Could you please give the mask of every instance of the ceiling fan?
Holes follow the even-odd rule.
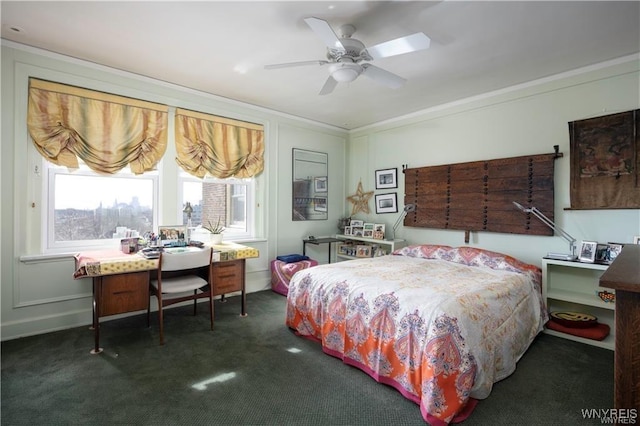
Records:
[[[339,83],[353,82],[359,75],[364,75],[379,83],[391,88],[399,88],[406,82],[404,78],[366,62],[378,59],[426,49],[430,47],[430,38],[420,32],[407,36],[398,38],[369,47],[367,47],[360,41],[351,37],[356,30],[355,26],[348,24],[340,27],[340,39],[327,22],[319,18],[311,17],[303,19],[327,47],[327,60],[317,60],[267,65],[264,69],[274,69],[310,65],[329,65],[329,76],[319,94],[324,95],[331,93]]]

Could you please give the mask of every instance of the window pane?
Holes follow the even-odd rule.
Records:
[[[205,225],[210,221],[214,226],[219,219],[221,224],[226,228],[225,235],[229,237],[242,235],[246,237],[247,229],[247,219],[246,204],[247,185],[243,183],[231,183],[184,180],[183,185],[183,195],[182,206],[189,202],[192,208],[191,223],[193,227]],[[187,224],[187,214],[182,212],[183,224]]]
[[[133,178],[92,176],[84,174],[73,174],[53,173],[53,208],[54,212],[53,231],[53,243],[83,240],[109,239],[114,237],[117,227],[125,227],[143,234],[153,230],[153,179],[137,177]]]

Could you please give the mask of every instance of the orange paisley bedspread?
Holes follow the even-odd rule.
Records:
[[[320,341],[325,352],[361,369],[378,381],[393,386],[407,398],[419,404],[423,418],[432,425],[447,424],[464,420],[471,412],[477,401],[488,396],[494,383],[513,373],[517,362],[546,322],[546,314],[540,292],[540,270],[535,266],[525,264],[502,254],[467,247],[455,248],[444,246],[423,245],[406,247],[389,256],[322,265],[295,273],[291,281],[288,294],[286,324],[300,334]]]

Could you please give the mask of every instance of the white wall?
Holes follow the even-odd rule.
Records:
[[[260,250],[260,258],[247,261],[249,292],[264,289],[269,285],[269,261],[279,255],[302,251],[302,237],[332,235],[337,231],[337,218],[351,213],[351,204],[345,202],[345,197],[354,193],[360,179],[366,192],[374,189],[374,170],[395,167],[399,168],[399,205],[401,209],[404,184],[401,164],[416,167],[553,152],[553,145],[559,145],[564,157],[556,162],[556,222],[579,240],[631,242],[634,235],[640,235],[640,210],[564,211],[569,205],[569,155],[568,122],[640,107],[640,76],[638,59],[591,69],[421,112],[411,116],[379,124],[347,134],[341,130],[148,79],[2,41],[2,138],[0,148],[0,222],[1,336],[3,340],[91,323],[90,280],[72,280],[72,258],[37,258],[30,262],[19,261],[21,256],[37,254],[32,241],[39,218],[30,207],[31,199],[40,195],[27,185],[29,165],[26,123],[27,81],[29,75],[107,91],[201,111],[265,124],[266,168],[258,180],[258,200],[262,239],[248,243]],[[291,217],[291,148],[301,148],[329,153],[329,218],[325,221],[292,222]],[[470,245],[508,253],[536,265],[547,251],[566,251],[567,245],[562,238],[473,232]],[[413,243],[464,244],[464,232],[400,227],[398,235]],[[397,214],[376,215],[371,201],[372,214],[356,216],[370,222],[394,224]],[[173,215],[175,186],[163,202],[162,214]],[[308,247],[309,255],[325,263],[327,246]]]
[[[265,170],[257,179],[257,207],[259,239],[243,243],[260,249],[260,258],[247,260],[247,290],[251,292],[270,288],[269,261],[279,254],[301,251],[301,239],[308,234],[328,235],[336,232],[336,221],[344,209],[344,154],[348,133],[342,130],[150,79],[7,42],[2,40],[2,127],[0,185],[0,218],[1,336],[3,340],[91,323],[91,279],[72,280],[74,262],[72,257],[46,257],[40,253],[41,190],[30,173],[33,163],[41,160],[31,146],[26,127],[26,115],[28,80],[30,76],[113,93],[262,124],[265,128]],[[292,223],[291,218],[291,156],[293,147],[325,152],[329,154],[329,220]],[[175,176],[176,166],[170,161],[161,168],[162,195],[159,219],[174,223],[178,215],[175,208],[179,203]],[[165,158],[174,158],[174,148],[169,146]]]
[[[622,210],[563,210],[570,206],[569,191],[569,163],[570,151],[568,122],[640,108],[639,60],[635,57],[529,84],[438,108],[354,132],[350,141],[347,174],[351,194],[355,191],[358,180],[362,179],[365,191],[375,189],[374,170],[400,166],[406,163],[410,168],[547,153],[553,153],[553,145],[558,145],[564,156],[555,163],[555,222],[578,240],[595,240],[601,242],[633,242],[633,235],[640,235],[640,214],[638,209]],[[560,237],[526,236],[472,231],[470,245],[510,254],[540,266],[542,257],[549,251],[568,252],[569,244]],[[406,227],[400,226],[397,237],[407,239],[410,244],[435,243],[456,246],[464,245],[464,231],[446,230]],[[394,223],[398,215],[360,215],[362,219],[378,223]],[[398,191],[399,209],[403,208],[404,184],[403,176],[401,172]]]

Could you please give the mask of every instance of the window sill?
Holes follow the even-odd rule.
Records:
[[[77,252],[71,253],[64,253],[46,254],[28,255],[24,255],[19,257],[20,262],[27,264],[36,263],[41,263],[71,259],[73,259]]]

